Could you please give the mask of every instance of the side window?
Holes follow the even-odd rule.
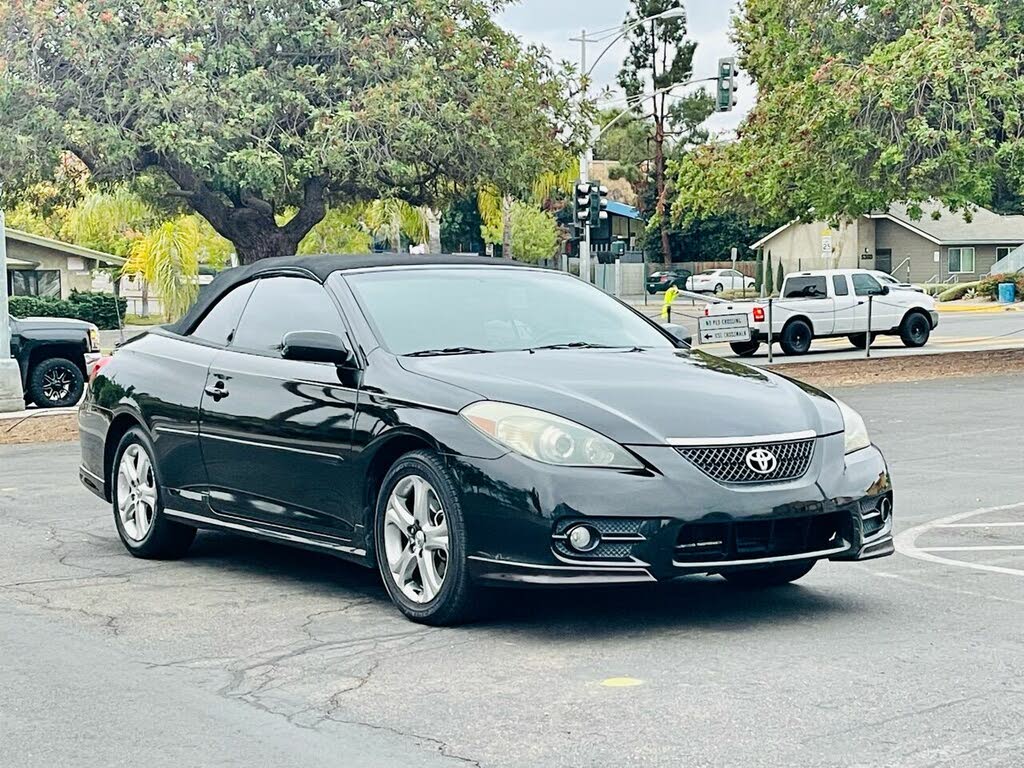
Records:
[[[827,298],[827,285],[825,276],[797,276],[786,279],[784,286],[784,298]]]
[[[832,279],[834,290],[836,296],[845,296],[849,295],[849,286],[845,275],[833,275]]]
[[[261,352],[279,352],[285,333],[302,330],[323,331],[340,334],[345,331],[338,311],[322,285],[310,279],[294,277],[272,277],[259,280],[247,305],[232,343],[232,347]]]
[[[243,310],[253,290],[255,283],[249,282],[231,290],[220,299],[207,313],[197,326],[188,334],[192,337],[219,344],[226,344],[230,342],[236,329]]]
[[[854,291],[857,296],[879,295],[881,292],[881,286],[877,280],[869,274],[859,273],[852,276]]]

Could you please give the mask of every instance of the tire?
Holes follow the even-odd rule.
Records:
[[[111,488],[112,508],[119,537],[130,554],[141,559],[177,559],[186,554],[195,537],[197,529],[168,519],[164,514],[162,497],[164,493],[154,458],[155,453],[148,436],[137,426],[126,432],[118,446],[111,472]],[[139,481],[134,482],[127,462],[134,470]],[[122,512],[122,499],[125,507]]]
[[[813,337],[813,332],[808,323],[802,320],[794,320],[784,328],[780,337],[780,346],[785,354],[796,356],[805,354],[809,351]]]
[[[748,342],[736,342],[730,343],[730,347],[737,356],[745,358],[751,357],[756,353],[761,343],[753,340]]]
[[[931,328],[930,320],[920,313],[912,312],[905,317],[900,326],[900,337],[905,346],[911,348],[919,348],[925,346],[930,338]]]
[[[715,295],[719,294],[724,290],[724,286],[721,284],[716,284],[714,291]]]
[[[655,288],[648,288],[647,291],[650,295],[654,295],[659,291]]]
[[[467,558],[467,540],[465,522],[456,488],[455,479],[436,453],[424,449],[403,455],[387,472],[377,500],[374,524],[374,541],[379,570],[390,597],[401,612],[412,621],[435,626],[448,626],[466,622],[474,616],[477,610],[476,587],[470,579]],[[440,538],[433,539],[436,546],[431,547],[431,529],[436,530],[445,528],[447,551],[440,546]],[[417,508],[416,501],[421,492],[427,506]]]
[[[812,560],[727,572],[721,574],[729,583],[735,586],[746,588],[767,588],[781,586],[798,580],[807,574],[814,566],[816,562]]]
[[[858,349],[866,349],[866,333],[860,333],[858,334],[853,334],[848,336],[848,339],[853,346]],[[873,332],[871,335],[871,342],[873,343],[879,334]]]
[[[28,380],[29,399],[40,408],[70,407],[78,403],[84,391],[84,376],[80,368],[72,361],[65,358],[49,358],[39,363],[31,370]]]

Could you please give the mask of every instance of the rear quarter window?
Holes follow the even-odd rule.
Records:
[[[239,320],[253,290],[255,283],[251,282],[234,288],[226,293],[211,307],[203,318],[188,335],[193,338],[218,344],[229,344],[238,325]]]
[[[784,290],[784,298],[824,298],[828,296],[827,289],[826,280],[824,276],[799,276],[786,279]]]

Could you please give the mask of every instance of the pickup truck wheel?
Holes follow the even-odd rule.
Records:
[[[859,334],[853,334],[847,337],[851,344],[858,349],[866,349],[866,334],[861,333]],[[874,343],[879,333],[871,333],[871,342]]]
[[[930,321],[923,315],[915,312],[906,316],[900,326],[900,333],[901,339],[905,346],[912,348],[917,348],[925,346],[930,337],[931,328]]]
[[[804,320],[794,320],[784,328],[780,338],[780,345],[784,353],[788,355],[803,355],[809,351],[813,337],[812,328]]]
[[[65,358],[49,358],[34,366],[29,375],[28,384],[28,393],[31,401],[41,408],[69,407],[74,405],[81,399],[84,389],[84,377],[80,368],[73,362]]]
[[[737,356],[746,358],[751,357],[759,350],[760,343],[756,341],[749,341],[747,342],[736,342],[730,343],[730,347]]]

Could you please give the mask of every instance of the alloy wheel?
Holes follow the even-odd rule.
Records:
[[[122,455],[118,470],[117,481],[117,497],[118,513],[125,535],[131,540],[139,542],[145,539],[153,523],[156,512],[157,492],[155,476],[149,455],[140,444],[134,443],[127,447]]]
[[[43,395],[52,402],[58,402],[67,397],[71,390],[73,383],[73,377],[71,372],[65,367],[56,367],[44,373],[42,387]]]
[[[392,578],[405,597],[416,603],[428,603],[436,597],[442,588],[447,570],[449,554],[449,532],[446,517],[437,493],[426,479],[418,475],[409,475],[399,481],[389,496],[385,512],[383,537],[386,560]]]

